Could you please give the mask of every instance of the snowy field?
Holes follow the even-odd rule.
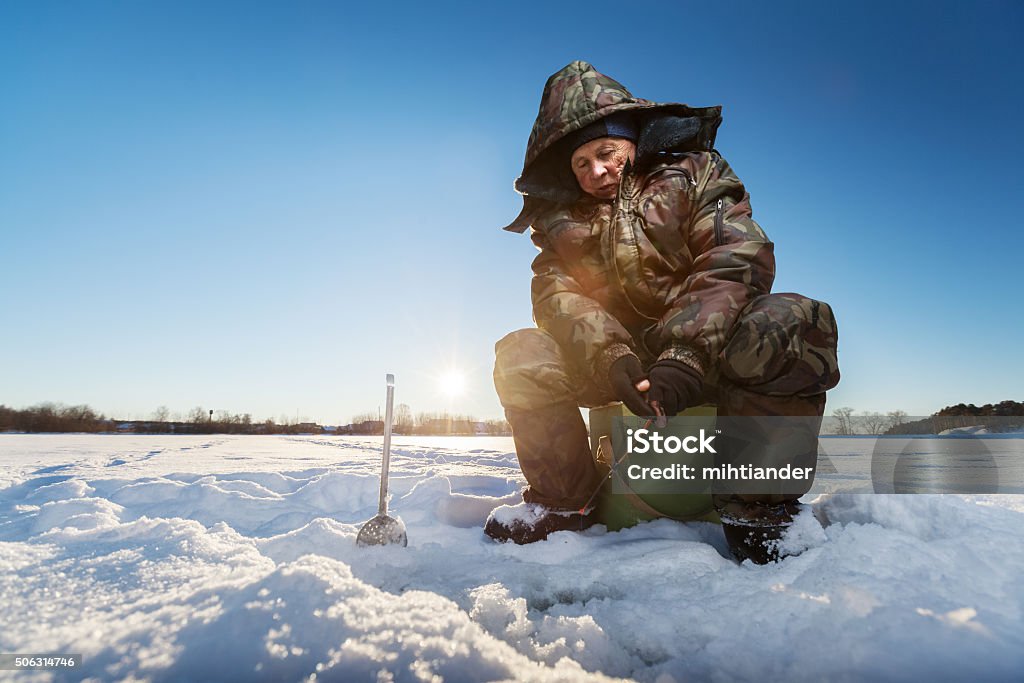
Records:
[[[170,436],[0,435],[0,653],[82,653],[83,667],[68,674],[0,671],[0,679],[67,680],[593,681],[625,679],[657,683],[692,681],[1020,681],[1024,675],[1024,495],[863,495],[840,492],[811,497],[817,516],[803,515],[787,543],[803,553],[773,566],[738,565],[728,559],[720,527],[662,520],[612,534],[598,526],[582,534],[564,532],[533,546],[498,545],[484,538],[480,526],[492,507],[517,501],[522,481],[509,438],[395,438],[391,508],[408,526],[409,548],[360,549],[353,543],[360,523],[376,513],[380,438]],[[831,441],[827,450],[842,471],[843,448]]]

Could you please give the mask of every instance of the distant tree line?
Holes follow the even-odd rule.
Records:
[[[400,435],[508,435],[512,432],[505,419],[477,420],[474,416],[444,412],[422,412],[414,414],[408,405],[400,404],[395,407],[393,418],[393,433]],[[340,433],[355,434],[384,434],[384,416],[379,413],[365,412],[353,416],[350,424],[339,428]]]
[[[239,434],[277,434],[320,433],[323,428],[313,423],[296,423],[278,424],[269,419],[262,422],[254,422],[249,414],[232,414],[227,411],[219,411],[214,414],[198,406],[191,410],[187,417],[171,420],[168,409],[163,406],[154,411],[152,419],[127,421],[108,418],[86,405],[67,406],[57,403],[46,402],[22,409],[16,409],[0,404],[0,432],[76,432],[99,433],[124,432],[151,434],[163,434],[167,433],[190,434],[230,433]]]
[[[254,421],[251,414],[233,414],[228,411],[209,411],[198,405],[183,416],[179,414],[172,419],[169,409],[164,405],[156,409],[149,420],[115,420],[98,413],[87,405],[66,406],[58,403],[46,402],[22,409],[16,409],[0,404],[0,432],[64,432],[166,434],[327,434],[383,434],[384,422],[377,413],[364,413],[354,417],[352,424],[339,427],[325,427],[310,421],[289,421],[285,418],[278,422],[272,420]],[[479,420],[467,415],[422,412],[414,416],[408,405],[402,404],[397,407],[394,417],[394,434],[459,435],[508,435],[510,430],[506,420]]]
[[[1024,423],[1024,403],[1010,400],[1006,400],[995,404],[986,404],[980,407],[973,404],[959,404],[945,407],[928,418],[901,426],[900,430],[893,430],[892,434],[923,433],[939,433],[951,429],[980,426],[995,432],[1019,429]],[[1007,420],[1015,417],[1019,420]]]
[[[986,404],[980,407],[973,404],[961,404],[945,407],[933,415],[940,417],[953,416],[986,416],[1007,417],[1024,416],[1024,402],[1007,400],[996,404]]]
[[[1016,426],[1024,422],[1024,403],[1010,400],[993,404],[986,404],[980,407],[973,404],[960,404],[946,407],[921,420],[908,421],[906,412],[898,410],[883,414],[876,412],[863,412],[856,415],[853,408],[845,407],[835,409],[826,421],[823,432],[843,435],[865,434],[869,435],[936,434],[950,429],[977,426],[984,426],[1000,429]],[[1007,423],[1008,416],[1021,418],[1019,423]]]
[[[153,434],[175,433],[180,434],[242,434],[254,435],[267,434],[291,434],[322,433],[323,427],[311,422],[291,422],[277,423],[270,419],[262,421],[253,421],[251,414],[233,414],[228,411],[208,411],[199,406],[192,409],[184,420],[171,421],[167,419],[168,411],[163,405],[154,412],[153,420],[141,420],[117,423],[117,431],[130,431],[134,433]]]
[[[0,431],[47,432],[100,432],[109,431],[111,422],[87,405],[66,406],[61,404],[46,402],[26,409],[18,410],[0,404]]]
[[[887,433],[903,424],[906,420],[907,416],[906,412],[899,410],[890,411],[884,415],[878,412],[866,412],[856,415],[854,409],[849,407],[842,407],[834,410],[831,419],[826,421],[825,432],[841,435],[869,434],[876,435]]]

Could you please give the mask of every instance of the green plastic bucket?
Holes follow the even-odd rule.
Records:
[[[609,474],[598,493],[595,508],[596,519],[611,531],[633,526],[640,522],[661,518],[667,518],[683,521],[706,521],[721,523],[713,507],[710,493],[661,493],[637,492],[620,473],[632,462],[622,446],[625,441],[624,434],[612,434],[616,429],[624,431],[627,420],[617,418],[638,419],[620,403],[590,410],[590,436],[593,455],[600,471]],[[662,467],[685,464],[697,467],[713,464],[707,455],[678,453],[658,456],[644,455],[643,465]],[[687,418],[686,427],[700,426],[710,432],[714,431],[717,415],[716,406],[704,405],[688,409],[677,416]],[[613,462],[618,465],[613,471],[608,472]]]

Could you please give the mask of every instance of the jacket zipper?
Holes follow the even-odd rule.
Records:
[[[724,242],[722,221],[723,207],[723,199],[719,198],[717,201],[716,211],[714,219],[714,226],[715,242],[716,246],[722,246]]]
[[[633,197],[628,200],[624,199],[622,193],[622,186],[620,182],[619,194],[616,199],[615,206],[611,219],[603,236],[604,241],[602,245],[606,255],[605,259],[612,271],[614,283],[623,299],[640,318],[650,320],[656,320],[656,318],[645,314],[639,310],[630,297],[619,269],[619,264],[616,258],[617,228],[619,221],[629,222],[627,218],[621,218],[627,212],[624,204],[636,197],[636,193],[631,193]],[[636,248],[634,235],[633,247]]]

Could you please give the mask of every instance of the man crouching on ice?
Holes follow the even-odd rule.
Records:
[[[633,97],[622,85],[577,60],[548,79],[516,188],[524,197],[524,210],[506,230],[521,232],[528,228],[540,253],[533,262],[532,299],[536,328],[515,331],[496,343],[495,385],[512,430],[519,462],[528,484],[522,505],[497,509],[486,522],[485,533],[495,539],[527,543],[542,540],[555,530],[584,529],[595,522],[586,506],[601,485],[579,406],[595,407],[619,400],[637,416],[672,415],[696,404],[716,403],[719,416],[818,416],[824,415],[825,392],[839,382],[836,323],[829,305],[797,294],[770,294],[774,273],[773,245],[752,217],[748,192],[714,146],[721,108],[656,103]],[[734,556],[763,563],[778,558],[773,542],[792,521],[800,494],[718,494],[713,499]]]

